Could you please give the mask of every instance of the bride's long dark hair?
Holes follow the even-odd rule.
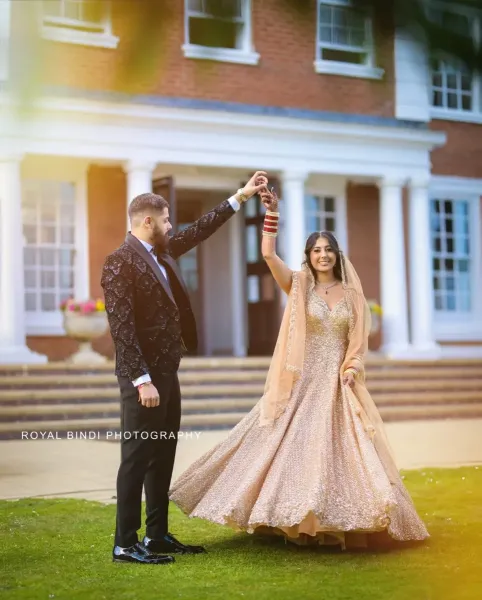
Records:
[[[328,240],[329,243],[336,256],[336,263],[333,270],[334,276],[337,280],[342,281],[342,269],[341,262],[343,258],[338,242],[333,234],[327,231],[322,231],[320,232],[315,232],[311,233],[306,242],[304,253],[305,257],[303,264],[308,266],[316,281],[317,278],[316,271],[313,266],[310,259],[310,253],[315,246],[318,239],[322,237]]]

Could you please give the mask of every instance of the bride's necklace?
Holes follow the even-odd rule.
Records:
[[[333,283],[326,285],[321,284],[320,282],[316,282],[316,284],[320,286],[325,292],[325,295],[328,295],[328,290],[336,285],[337,285],[338,281],[334,281]]]

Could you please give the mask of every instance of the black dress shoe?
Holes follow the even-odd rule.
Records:
[[[185,545],[180,542],[169,533],[162,538],[163,539],[156,540],[146,537],[143,540],[143,544],[149,552],[157,553],[178,554],[197,554],[206,552],[205,548],[201,546],[189,545]]]
[[[123,548],[116,545],[113,550],[113,562],[123,562],[145,564],[170,564],[176,561],[172,556],[164,556],[151,553],[143,544],[139,542],[128,548]]]

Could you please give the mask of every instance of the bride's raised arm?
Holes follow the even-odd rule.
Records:
[[[282,260],[276,253],[276,238],[278,234],[279,219],[278,204],[278,199],[274,189],[270,191],[267,189],[260,192],[261,199],[267,210],[263,227],[263,231],[261,249],[263,257],[269,267],[276,282],[285,293],[289,294],[291,288],[293,272]]]

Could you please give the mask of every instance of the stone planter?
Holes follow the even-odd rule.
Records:
[[[68,359],[69,362],[76,364],[94,365],[106,362],[106,358],[93,350],[91,344],[92,340],[102,336],[108,330],[108,321],[105,311],[98,311],[88,314],[84,314],[73,311],[66,311],[64,314],[64,326],[67,336],[80,342],[79,350]]]

